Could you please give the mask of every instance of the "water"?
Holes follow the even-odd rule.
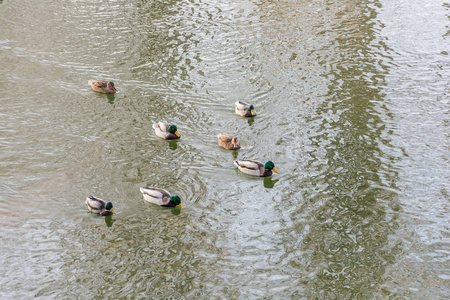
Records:
[[[442,1],[246,1],[53,1],[0,1],[0,191],[0,299],[43,299],[161,299],[367,299],[395,298],[449,299],[449,132],[448,96],[449,92],[448,4]],[[140,186],[158,186],[181,196],[184,209],[163,209],[141,201]],[[239,173],[231,162],[235,159],[273,160],[280,173],[268,178],[253,178]],[[110,219],[90,214],[84,204],[85,197],[92,194],[112,201],[117,214]],[[183,139],[171,142],[155,138],[151,124],[162,119],[177,124]],[[86,82],[93,77],[114,80],[119,93],[108,96],[92,92]],[[221,131],[239,136],[243,148],[235,152],[219,149],[215,136]],[[236,99],[253,103],[258,115],[253,121],[233,114]]]

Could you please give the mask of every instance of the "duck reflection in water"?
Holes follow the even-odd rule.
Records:
[[[167,143],[169,144],[169,148],[172,150],[176,150],[177,149],[177,145],[178,141],[174,140],[171,140]]]
[[[108,103],[112,105],[113,103],[114,105],[115,95],[116,94],[107,94],[106,96],[108,100]]]
[[[110,216],[106,216],[105,218],[105,222],[107,226],[107,227],[111,227],[116,220],[113,219],[111,215]]]
[[[235,161],[238,157],[238,151],[236,150],[232,150],[232,151],[231,153],[233,158]]]
[[[173,215],[180,215],[181,211],[181,208],[177,207],[175,207],[170,210]]]
[[[247,119],[249,126],[252,126],[254,124],[255,120],[254,118],[247,118]]]
[[[271,176],[267,176],[269,177],[264,177],[264,187],[267,188],[273,188],[275,184],[280,180],[278,179],[274,180],[273,181]]]

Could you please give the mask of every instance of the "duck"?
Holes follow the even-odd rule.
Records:
[[[140,188],[140,190],[143,195],[143,199],[148,202],[159,205],[163,207],[176,207],[183,208],[180,197],[176,195],[171,195],[167,190],[159,188],[149,187],[145,187],[147,188]]]
[[[271,161],[267,161],[264,165],[262,162],[255,160],[235,160],[234,163],[238,168],[240,171],[246,174],[254,176],[264,177],[271,176],[273,172],[278,173],[273,162]]]
[[[162,138],[165,139],[178,139],[180,138],[180,134],[178,133],[176,125],[172,125],[168,123],[163,122],[153,123],[153,127],[157,136]]]
[[[88,81],[88,83],[92,88],[95,91],[101,93],[109,94],[113,94],[117,92],[113,81],[100,80],[96,79],[92,79]]]
[[[234,136],[224,133],[220,133],[218,136],[218,145],[226,149],[227,150],[233,150],[240,149],[241,147],[239,142],[237,138]]]
[[[252,117],[256,116],[256,114],[254,106],[250,104],[240,101],[236,101],[235,104],[235,110],[236,114],[237,114],[244,117]]]
[[[99,214],[103,216],[109,216],[115,213],[112,202],[107,202],[102,199],[92,196],[88,196],[86,199],[85,204],[86,202],[87,207],[91,212]]]

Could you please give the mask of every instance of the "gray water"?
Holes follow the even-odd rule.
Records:
[[[108,1],[2,0],[0,4],[0,299],[441,299],[450,298],[449,169],[450,4],[439,0],[324,1],[214,0]],[[138,188],[144,186],[157,186],[181,196],[184,209],[166,209],[144,202]],[[232,162],[236,159],[272,160],[280,173],[267,178],[254,178],[238,172]],[[88,212],[83,201],[90,194],[112,201],[117,214],[107,219]],[[172,142],[156,138],[151,126],[155,121],[168,121],[177,125],[182,138]],[[86,83],[91,78],[113,79],[119,92],[113,96],[94,93]],[[234,152],[218,148],[216,136],[222,131],[239,136],[243,148]],[[253,119],[241,118],[234,113],[235,100],[253,103],[259,116]]]

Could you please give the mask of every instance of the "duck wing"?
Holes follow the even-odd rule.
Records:
[[[105,208],[106,202],[102,199],[92,196],[88,196],[85,202],[89,210],[96,213],[99,213]]]
[[[89,83],[94,89],[94,87],[99,88],[106,88],[107,86],[107,81],[97,80],[89,80],[88,84]]]
[[[236,110],[242,111],[246,111],[248,109],[249,105],[250,104],[241,101],[237,101],[236,100],[235,105]]]
[[[147,188],[140,188],[140,190],[143,195],[144,200],[148,202],[160,205],[166,205],[170,200],[170,196],[171,196],[169,192],[163,189],[150,187],[145,187]]]
[[[260,162],[256,160],[237,160],[233,162],[235,163],[235,164],[241,172],[251,175],[257,176],[261,176],[264,172],[264,165]]]

